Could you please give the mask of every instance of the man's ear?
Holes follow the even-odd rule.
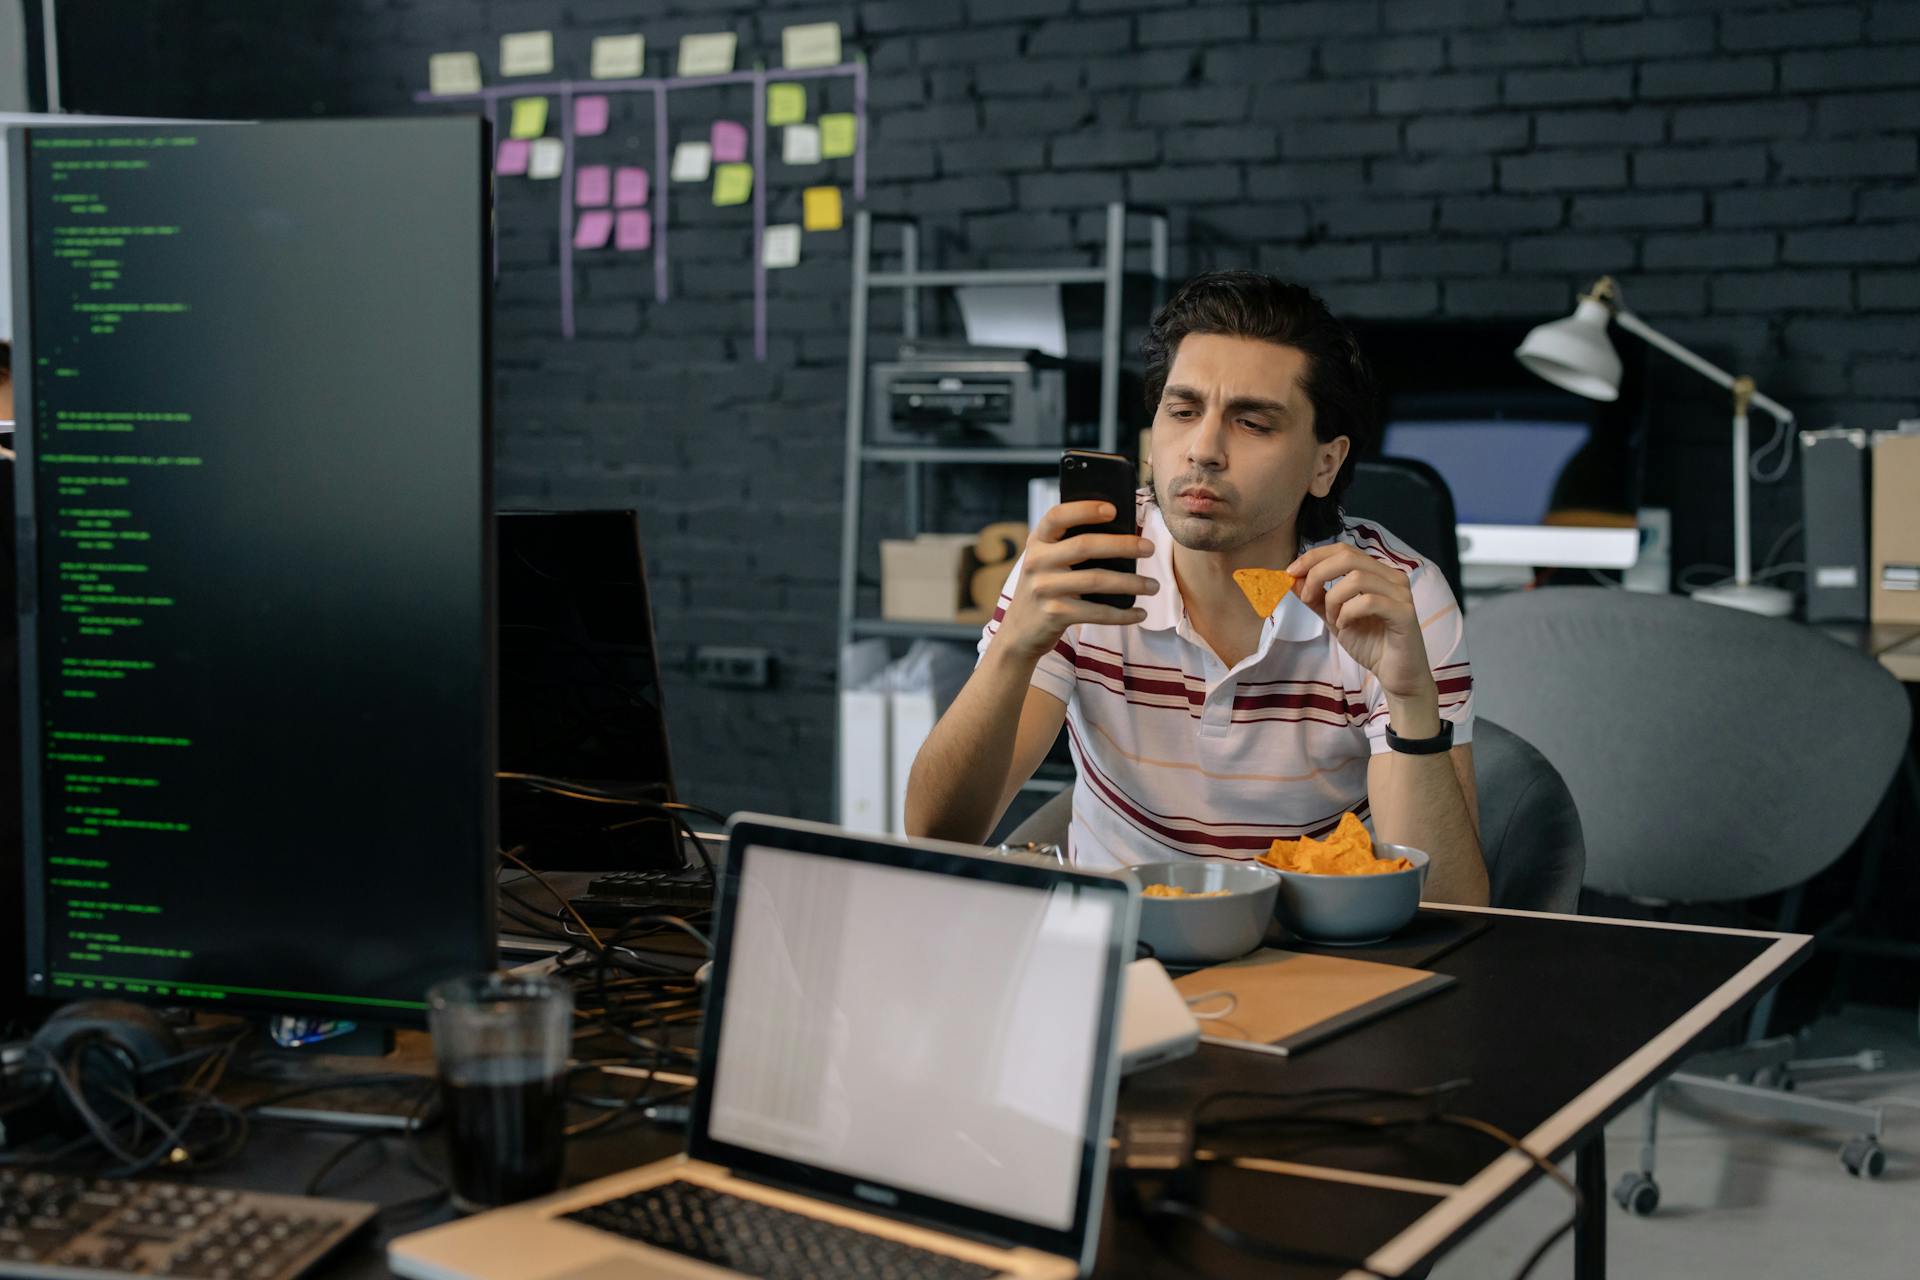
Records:
[[[1323,498],[1327,496],[1340,469],[1348,455],[1351,445],[1350,438],[1342,434],[1329,442],[1321,443],[1317,446],[1314,472],[1310,484],[1310,490],[1313,496]]]

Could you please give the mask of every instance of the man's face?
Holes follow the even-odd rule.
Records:
[[[1315,439],[1313,407],[1302,387],[1309,360],[1299,349],[1254,339],[1201,333],[1184,338],[1177,349],[1153,423],[1151,454],[1154,495],[1173,537],[1192,550],[1232,551],[1294,524],[1306,495],[1326,496],[1348,448],[1346,436],[1325,444]]]

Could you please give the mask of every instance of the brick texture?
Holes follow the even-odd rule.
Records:
[[[763,4],[745,0],[523,0],[489,6],[414,0],[286,0],[156,7],[145,0],[96,0],[62,30],[63,103],[69,110],[232,119],[413,113],[431,52],[472,48],[494,81],[501,31],[552,28],[559,76],[584,77],[594,35],[645,31],[650,73],[666,72],[681,34],[737,30],[741,65],[778,63],[781,26],[833,19],[870,68],[869,208],[918,217],[927,251],[945,265],[1092,265],[1106,200],[1156,203],[1171,212],[1175,271],[1247,263],[1299,276],[1356,319],[1552,316],[1599,273],[1619,277],[1629,303],[1710,356],[1750,371],[1807,422],[1883,427],[1920,413],[1920,8],[1905,0],[1295,0],[1259,3],[1091,0]],[[578,270],[578,339],[558,337],[553,190],[513,179],[501,189],[495,327],[499,499],[509,504],[633,506],[641,513],[681,786],[699,803],[826,817],[832,807],[834,644],[846,380],[849,233],[808,236],[802,267],[769,275],[770,360],[752,359],[749,211],[713,208],[696,186],[672,188],[673,299],[654,302],[650,258]],[[1654,360],[1650,474],[1675,510],[1676,565],[1720,561],[1727,540],[1722,423],[1703,413],[1690,374]],[[691,680],[695,645],[768,645],[781,675],[769,691],[715,691]],[[794,219],[801,185],[851,181],[845,161],[796,174],[772,159],[764,177],[771,221]],[[674,136],[697,137],[712,117],[751,118],[746,89],[675,97]],[[1792,481],[1755,489],[1756,539],[1765,547],[1800,516]],[[643,101],[619,100],[607,153],[650,157],[652,120]],[[1002,501],[957,479],[936,495],[955,524]],[[900,329],[900,299],[876,297],[874,352],[888,352]],[[814,110],[850,110],[849,84],[813,82]],[[901,532],[876,512],[871,536]],[[897,471],[868,479],[897,494]]]

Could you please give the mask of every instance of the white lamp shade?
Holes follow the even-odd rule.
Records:
[[[1520,362],[1543,379],[1586,398],[1610,402],[1618,398],[1622,369],[1620,359],[1606,332],[1611,316],[1604,302],[1584,297],[1570,317],[1535,327],[1514,353]]]

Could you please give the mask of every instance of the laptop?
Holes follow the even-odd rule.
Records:
[[[1116,1049],[1123,967],[1133,953],[1139,893],[1131,878],[985,854],[979,847],[858,835],[819,823],[736,814],[717,898],[715,954],[706,997],[701,1070],[684,1154],[545,1197],[395,1239],[387,1254],[394,1273],[422,1280],[598,1280],[655,1275],[1071,1277],[1093,1264],[1119,1071]]]
[[[591,799],[595,792],[654,802],[675,800],[656,643],[636,513],[630,510],[504,511],[496,514],[498,581],[498,768],[506,775],[499,793],[501,842],[535,867],[581,871],[676,869],[686,861],[673,822],[663,813]],[[528,780],[524,775],[578,784],[583,793]]]

